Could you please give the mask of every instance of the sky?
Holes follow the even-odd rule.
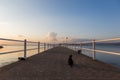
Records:
[[[0,34],[1,38],[6,38],[23,39],[27,38],[26,39],[38,41],[39,40],[59,40],[64,40],[66,36],[70,39],[98,39],[111,38],[115,38],[120,36],[120,0],[0,0]]]

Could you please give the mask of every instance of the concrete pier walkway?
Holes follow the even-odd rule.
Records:
[[[120,80],[120,71],[119,69],[108,64],[103,63],[98,61],[93,61],[92,59],[81,54],[77,54],[76,52],[66,48],[62,47],[58,47],[51,49],[42,53],[35,55],[29,58],[25,61],[19,61],[3,67],[1,68],[0,69],[0,80]],[[70,66],[68,66],[67,62],[68,56],[71,54],[73,54],[73,59],[75,64],[72,69]]]

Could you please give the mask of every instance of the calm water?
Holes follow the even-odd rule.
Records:
[[[111,64],[115,66],[120,67],[120,56],[118,55],[111,54],[103,53],[98,53],[97,51],[96,55],[96,59],[104,62],[107,63]],[[98,46],[97,44],[96,49],[103,50],[116,52],[120,53],[120,46]],[[88,56],[92,57],[93,56],[92,53],[94,52],[90,51],[82,50],[82,53]],[[75,47],[71,46],[70,48],[74,50],[77,50],[81,48],[79,47]],[[82,47],[89,48],[93,48],[90,46],[84,46]]]
[[[18,61],[18,57],[23,57],[24,53],[22,52],[18,52],[16,53],[12,53],[8,54],[0,55],[0,67],[10,64],[14,62]],[[4,52],[13,51],[19,50],[23,50],[23,46],[4,46],[4,48],[0,49],[0,53]],[[36,49],[34,50],[27,51],[27,57],[29,57],[38,53],[37,51],[39,50]],[[27,47],[27,49],[36,48],[38,47],[35,46],[31,46]],[[43,47],[41,47],[40,52],[44,51],[43,50]]]
[[[112,54],[102,53],[96,53],[96,59],[102,61],[106,63],[112,64],[112,65],[120,67],[120,56]],[[12,53],[8,54],[0,55],[0,67],[5,66],[3,65],[7,65],[14,62],[18,61],[18,57],[23,57],[24,53],[23,55],[23,52],[18,52],[16,53]],[[96,46],[96,49],[104,50],[108,51],[119,52],[120,54],[120,46]],[[3,52],[5,52],[17,50],[22,50],[23,48],[23,46],[4,46],[4,48],[0,49],[1,54]],[[34,50],[27,51],[27,57],[37,54],[37,50],[38,49]],[[92,52],[90,51],[83,50],[82,53],[88,56],[92,57]],[[74,50],[77,50],[81,48],[78,46],[77,47],[71,46],[72,47],[68,47]],[[28,49],[34,48],[38,48],[35,46],[29,46]],[[91,46],[82,46],[86,48],[91,48]],[[41,47],[40,51],[42,52],[43,51],[43,47]]]

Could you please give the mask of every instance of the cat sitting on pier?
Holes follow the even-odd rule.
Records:
[[[72,55],[69,55],[68,62],[69,66],[72,68],[74,63],[72,57]]]

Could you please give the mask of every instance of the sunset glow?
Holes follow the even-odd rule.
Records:
[[[38,41],[43,41],[47,38],[46,42],[49,42],[53,40],[58,41],[56,40],[65,41],[65,37],[69,37],[69,39],[102,39],[106,38],[119,37],[120,31],[120,1],[118,0],[0,0],[0,36],[3,38],[7,38],[20,39],[24,40],[25,38],[29,40]],[[55,33],[57,35],[52,36],[51,33]]]

